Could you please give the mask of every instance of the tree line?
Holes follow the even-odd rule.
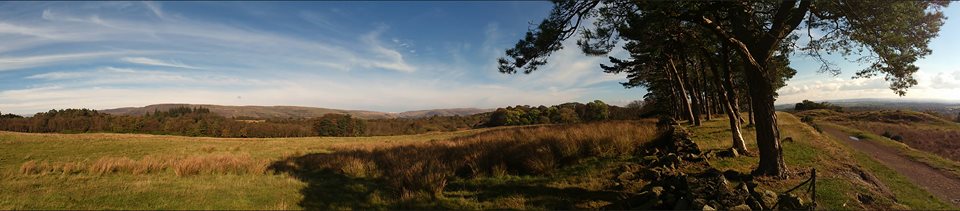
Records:
[[[608,119],[637,119],[639,108],[624,108],[607,105],[601,101],[595,101],[586,104],[570,103],[554,106],[544,110],[543,115],[556,115],[556,109],[564,112],[561,118],[542,120],[538,108],[523,106],[500,108],[495,112],[461,116],[436,116],[421,118],[361,119],[342,114],[326,114],[322,117],[305,119],[276,119],[256,120],[244,117],[228,118],[212,113],[209,109],[200,107],[195,108],[185,107],[172,108],[166,111],[153,111],[141,116],[112,115],[89,109],[64,109],[41,112],[27,118],[12,114],[0,115],[0,130],[22,132],[45,133],[88,133],[97,132],[120,133],[136,133],[170,135],[241,138],[245,137],[258,138],[281,137],[333,136],[337,137],[402,135],[461,130],[484,127],[515,125],[559,123],[575,123],[583,121],[598,121]],[[509,114],[502,112],[510,110]],[[517,114],[523,117],[519,120]],[[505,121],[496,123],[490,121]]]
[[[155,111],[141,116],[111,115],[88,109],[64,109],[41,112],[27,118],[12,114],[0,115],[0,130],[22,132],[45,133],[53,132],[62,133],[85,133],[98,132],[121,133],[137,133],[171,135],[218,137],[232,137],[236,138],[251,137],[261,138],[276,137],[337,136],[337,137],[416,134],[437,131],[449,131],[472,128],[482,124],[483,114],[470,116],[434,117],[418,119],[385,119],[365,120],[342,114],[327,114],[321,117],[306,119],[279,119],[253,120],[242,118],[227,118],[216,114],[205,108],[178,107],[165,111]]]
[[[798,103],[795,104],[794,110],[799,111],[811,110],[820,109],[826,109],[835,111],[840,112],[844,109],[840,106],[834,105],[828,102],[823,102],[819,103],[807,100],[803,100],[802,102]]]
[[[600,100],[596,100],[585,104],[574,102],[550,106],[549,107],[542,105],[535,107],[524,105],[511,106],[503,108],[499,108],[490,114],[489,120],[486,121],[485,125],[490,127],[499,126],[522,125],[543,124],[562,124],[611,120],[632,120],[644,117],[643,108],[643,103],[639,101],[633,103],[626,107],[620,107],[607,104]]]

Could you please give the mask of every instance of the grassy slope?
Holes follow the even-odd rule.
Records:
[[[306,184],[287,175],[264,175],[260,174],[228,175],[203,174],[178,178],[172,171],[140,175],[124,174],[109,174],[101,176],[88,174],[24,175],[19,172],[21,165],[30,160],[54,162],[91,162],[103,157],[125,157],[136,159],[146,156],[183,156],[213,154],[227,154],[248,155],[256,159],[278,160],[286,155],[328,151],[341,148],[376,147],[440,140],[475,133],[479,131],[458,132],[386,137],[237,139],[121,134],[35,134],[0,132],[0,191],[0,209],[219,209],[286,209],[295,208],[302,195],[298,192]]]
[[[792,137],[793,142],[783,142],[783,153],[788,166],[795,172],[808,171],[812,168],[818,169],[818,182],[817,186],[818,204],[825,209],[855,209],[864,208],[897,209],[909,208],[918,209],[936,209],[953,208],[948,204],[938,201],[917,186],[910,183],[892,170],[841,144],[835,140],[817,132],[811,127],[803,123],[796,117],[788,113],[777,112],[782,138]],[[692,128],[695,133],[694,140],[705,150],[730,148],[729,126],[725,119],[719,119],[714,121],[706,122],[703,126]],[[711,160],[714,166],[723,169],[731,169],[747,172],[756,166],[757,157],[741,157],[735,158],[715,158]],[[854,169],[863,169],[877,176],[896,197],[896,202],[868,184],[856,176]],[[809,175],[794,176],[784,181],[771,181],[760,184],[776,191],[784,191],[803,181]],[[755,136],[751,128],[745,128],[743,136],[747,141],[748,149],[756,150]],[[861,205],[857,199],[857,193],[873,196],[879,200],[873,205]]]

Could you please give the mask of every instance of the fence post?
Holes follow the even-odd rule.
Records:
[[[814,167],[811,171],[812,179],[811,183],[812,199],[812,208],[814,208],[815,209],[817,205],[816,196],[816,170]]]

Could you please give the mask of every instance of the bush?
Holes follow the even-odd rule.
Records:
[[[904,141],[903,140],[903,137],[899,135],[893,135],[890,139],[900,142]]]
[[[842,112],[842,107],[834,105],[830,103],[826,102],[817,103],[812,101],[806,100],[804,100],[800,103],[795,104],[795,106],[794,110],[799,111],[811,110],[820,109],[826,109],[833,110],[838,112]]]

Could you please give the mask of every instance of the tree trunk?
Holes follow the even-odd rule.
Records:
[[[712,97],[713,95],[709,92],[707,76],[706,74],[701,74],[701,78],[700,81],[702,81],[701,86],[703,89],[702,96],[702,100],[704,105],[705,121],[710,121],[713,108],[711,107],[715,104],[712,103]]]
[[[681,106],[683,107],[682,116],[687,116],[688,120],[693,121],[694,117],[693,113],[687,97],[687,91],[683,80],[680,76],[672,57],[668,57],[668,61],[670,66],[668,69],[672,71],[672,75],[674,79],[675,85],[678,89],[679,93],[679,98],[681,102]]]
[[[748,100],[747,105],[748,113],[748,126],[754,126],[755,124],[755,119],[753,101],[753,97],[751,93],[750,95],[750,90],[748,87],[747,101]],[[749,88],[749,83],[748,86]]]
[[[722,104],[720,105],[724,110],[727,115],[729,124],[731,129],[732,142],[731,149],[735,150],[739,154],[745,154],[749,153],[742,135],[740,126],[739,115],[734,109],[734,107],[730,100],[729,94],[729,88],[724,87],[723,82],[721,79],[720,75],[716,68],[713,69],[714,75],[718,75],[715,79],[715,83],[717,87],[717,92],[720,96],[720,100]]]
[[[690,89],[690,94],[692,113],[693,120],[692,122],[693,126],[701,126],[701,121],[700,117],[702,112],[702,108],[700,98],[700,91],[698,85],[692,81],[698,80],[695,78],[691,78],[690,74],[687,73],[687,71],[682,71],[682,74],[685,81]]]
[[[773,85],[769,79],[763,75],[763,70],[756,67],[751,66],[747,68],[747,79],[754,83],[750,83],[751,107],[755,118],[756,140],[760,159],[758,167],[754,170],[754,174],[781,177],[785,176],[786,166],[783,159],[779,132],[774,105],[774,95]]]

